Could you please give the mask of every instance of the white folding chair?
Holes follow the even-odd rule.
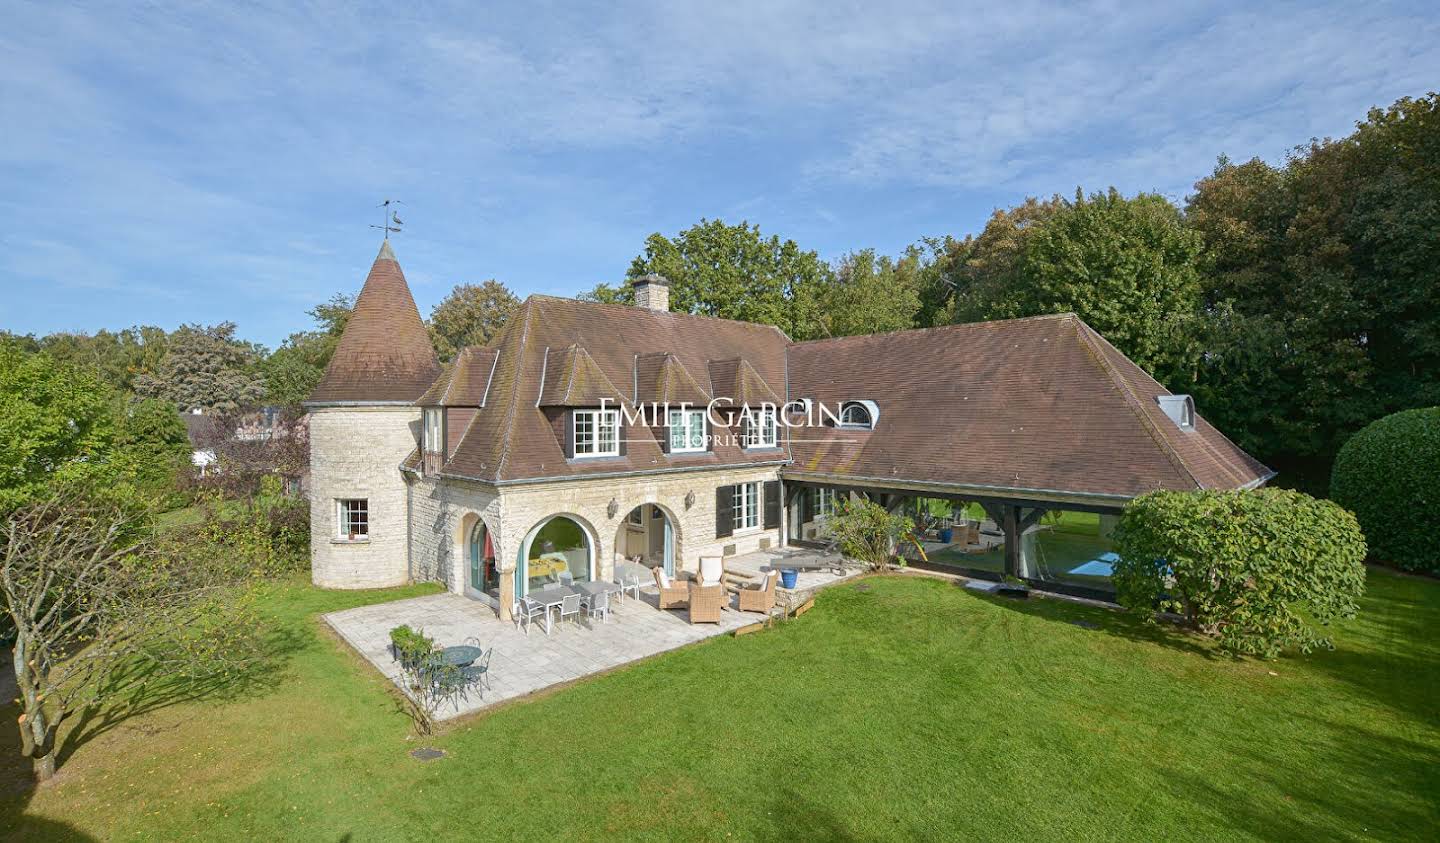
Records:
[[[563,597],[560,607],[560,620],[562,624],[567,617],[571,617],[578,621],[580,613],[581,594],[571,594]]]

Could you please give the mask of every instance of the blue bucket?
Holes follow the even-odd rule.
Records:
[[[792,589],[796,588],[798,577],[798,571],[793,569],[786,569],[781,571],[780,577],[783,588]]]
[[[953,541],[954,534],[952,528],[943,528],[938,531],[939,542],[947,544]]]

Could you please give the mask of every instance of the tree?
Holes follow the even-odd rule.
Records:
[[[182,683],[194,688],[232,678],[255,651],[254,623],[245,600],[235,599],[236,572],[192,558],[155,551],[152,529],[142,511],[99,498],[74,486],[61,485],[46,496],[14,511],[0,525],[0,606],[16,628],[13,661],[22,711],[19,721],[22,754],[31,759],[37,779],[46,780],[56,771],[56,733],[67,718],[85,709],[167,683]]]
[[[272,405],[287,407],[296,412],[318,385],[333,354],[354,306],[354,296],[338,293],[308,312],[318,327],[314,330],[293,333],[260,366],[265,381],[266,401]]]
[[[167,349],[168,335],[162,328],[151,326],[136,326],[117,332],[102,330],[93,335],[74,333],[59,333],[46,336],[40,342],[40,346],[54,359],[93,371],[99,378],[120,393],[133,392],[135,379],[138,375],[156,370]]]
[[[599,282],[592,288],[577,295],[577,300],[597,303],[634,305],[634,289],[628,284],[613,286],[604,282]]]
[[[1192,336],[1201,290],[1198,263],[1202,239],[1185,228],[1179,211],[1163,197],[1144,193],[1128,199],[1113,189],[1086,197],[1078,192],[1073,201],[1041,203],[1032,200],[1016,212],[991,219],[998,228],[984,250],[977,247],[970,259],[969,282],[957,299],[957,317],[966,321],[1073,312],[1161,382],[1183,390],[1192,380],[1200,349]]]
[[[759,227],[743,222],[732,227],[719,220],[704,220],[670,239],[656,232],[646,239],[645,252],[634,259],[626,276],[631,280],[655,272],[670,281],[670,308],[674,311],[776,325],[794,339],[807,339],[824,335],[820,296],[830,270],[814,251],[804,251],[791,240],[781,241],[778,236],[762,237]]]
[[[145,399],[131,402],[121,410],[115,445],[116,460],[142,493],[162,502],[179,505],[175,499],[182,474],[189,467],[192,450],[186,427],[174,405],[162,399]]]
[[[1335,504],[1283,488],[1246,491],[1160,491],[1141,496],[1127,505],[1115,532],[1115,549],[1121,558],[1112,571],[1118,603],[1149,616],[1156,610],[1179,612],[1191,628],[1217,638],[1221,647],[1232,652],[1272,657],[1293,646],[1304,652],[1331,643],[1310,625],[1354,615],[1364,587],[1366,542],[1353,515]]]
[[[263,349],[235,338],[236,325],[230,321],[213,326],[183,325],[170,336],[167,350],[155,372],[136,376],[135,387],[139,395],[167,399],[186,411],[195,408],[229,410],[257,403],[266,393],[258,365],[263,355]]]
[[[914,531],[914,523],[909,517],[888,511],[884,507],[865,498],[838,500],[836,508],[827,523],[841,550],[845,555],[865,563],[873,570],[883,570],[895,559],[897,542]]]
[[[873,249],[865,249],[842,257],[833,268],[830,279],[821,296],[827,335],[844,336],[902,330],[913,326],[921,305],[920,295],[923,252],[913,245],[898,259],[876,255]]]
[[[1296,149],[1280,168],[1256,159],[1238,165],[1224,158],[1187,201],[1186,223],[1204,239],[1204,300],[1218,325],[1207,325],[1206,358],[1197,375],[1196,395],[1205,395],[1221,428],[1235,430],[1241,443],[1270,462],[1323,486],[1332,457],[1344,441],[1367,423],[1396,410],[1440,403],[1440,240],[1433,233],[1440,229],[1440,95],[1401,100],[1386,110],[1374,109],[1348,138],[1316,141]]]
[[[1329,489],[1335,502],[1353,511],[1367,537],[1372,557],[1405,569],[1440,573],[1440,544],[1434,536],[1435,525],[1440,522],[1440,406],[1403,411],[1375,421],[1353,436],[1338,452]]]
[[[503,284],[492,279],[480,284],[460,284],[432,310],[428,328],[441,361],[449,361],[462,348],[473,345],[484,345],[500,330],[519,304],[517,297]]]
[[[0,514],[38,496],[51,482],[86,480],[107,484],[117,481],[118,468],[113,459],[116,427],[112,392],[93,374],[55,360],[45,353],[26,353],[13,343],[0,343]]]

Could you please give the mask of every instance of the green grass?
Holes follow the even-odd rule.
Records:
[[[1440,708],[1440,583],[1374,571],[1360,618],[1337,628],[1337,650],[1269,662],[1220,658],[1201,642],[1106,611],[1053,600],[1014,602],[972,594],[946,581],[921,577],[876,578],[827,590],[805,617],[757,635],[717,639],[469,720],[426,742],[449,756],[426,764],[406,757],[408,724],[380,677],[321,630],[316,613],[410,593],[326,593],[297,585],[271,598],[285,668],[277,683],[234,700],[176,704],[123,721],[78,746],[53,784],[0,805],[0,817],[18,817],[18,837],[362,840],[607,838],[780,839],[1040,838],[1045,839],[1422,839],[1440,822]]]

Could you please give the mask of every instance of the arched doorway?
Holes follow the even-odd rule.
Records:
[[[493,537],[483,521],[478,519],[470,529],[466,544],[466,592],[473,596],[484,597],[498,601],[499,577]]]
[[[617,559],[640,563],[649,567],[663,567],[667,575],[675,576],[675,531],[673,523],[664,509],[656,504],[645,504],[631,509],[618,528],[614,546]]]
[[[515,581],[516,597],[554,584],[590,581],[594,575],[594,555],[593,546],[586,528],[573,518],[559,515],[544,520],[531,530],[521,548],[521,556]]]

